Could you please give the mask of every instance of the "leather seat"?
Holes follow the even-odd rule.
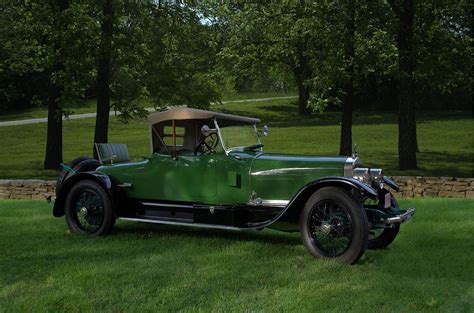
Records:
[[[128,148],[126,144],[120,144],[100,143],[96,143],[95,145],[99,160],[103,164],[124,163],[129,161]]]

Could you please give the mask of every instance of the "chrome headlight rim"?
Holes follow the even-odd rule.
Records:
[[[383,188],[384,178],[383,169],[377,168],[357,167],[353,169],[353,173],[352,177],[366,184],[374,186],[374,187]]]

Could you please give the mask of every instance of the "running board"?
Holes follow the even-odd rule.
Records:
[[[217,229],[228,230],[251,230],[255,228],[241,228],[230,226],[220,225],[206,224],[187,222],[172,221],[168,220],[152,219],[148,219],[128,217],[119,217],[118,219],[120,220],[137,222],[141,222],[157,224],[173,225],[180,226],[196,227],[203,228]]]

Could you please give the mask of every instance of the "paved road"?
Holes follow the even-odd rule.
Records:
[[[5,126],[13,126],[47,122],[47,118],[34,118],[32,119],[28,119],[9,121],[0,122],[0,127]],[[234,103],[253,102],[266,101],[270,100],[283,99],[289,99],[296,98],[296,96],[287,96],[283,97],[275,97],[269,98],[249,99],[240,100],[226,101],[221,102],[223,103]],[[95,118],[97,113],[85,113],[83,114],[74,114],[68,116],[67,120],[71,120],[87,118]],[[146,110],[150,112],[155,111],[155,108],[146,108]],[[113,116],[117,113],[114,112],[110,112],[110,115]],[[63,121],[67,119],[63,117]]]

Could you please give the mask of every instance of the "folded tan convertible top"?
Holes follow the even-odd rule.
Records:
[[[172,108],[166,111],[153,113],[149,115],[148,119],[150,124],[154,125],[161,122],[171,120],[186,120],[190,119],[205,120],[216,118],[218,120],[224,120],[247,124],[256,124],[260,122],[260,119],[227,114],[216,112],[190,108],[184,107],[175,107],[177,108]]]

